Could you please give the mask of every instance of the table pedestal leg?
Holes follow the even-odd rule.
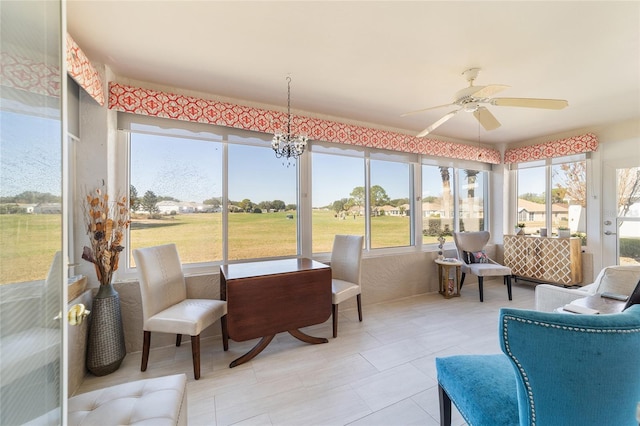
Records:
[[[314,344],[328,343],[328,339],[315,337],[308,335],[297,329],[288,330],[288,332],[294,337],[304,342]]]
[[[248,352],[230,363],[229,367],[232,368],[236,366],[240,365],[248,361],[249,361],[265,349],[275,336],[276,335],[270,335],[264,337]]]

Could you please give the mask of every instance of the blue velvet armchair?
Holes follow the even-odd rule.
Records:
[[[459,355],[436,359],[440,405],[440,425],[451,425],[451,401],[455,404],[469,426],[529,425],[534,426],[564,425],[594,425],[638,426],[635,409],[640,401],[640,305],[633,305],[621,313],[606,315],[575,315],[503,308],[500,312],[499,337],[503,354],[487,355]]]

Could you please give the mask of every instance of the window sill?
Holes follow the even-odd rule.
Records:
[[[77,276],[75,277],[71,277],[68,287],[68,294],[67,303],[69,303],[81,295],[87,288],[87,276]]]

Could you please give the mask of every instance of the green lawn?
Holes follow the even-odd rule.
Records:
[[[50,215],[17,214],[13,215],[0,215],[0,242],[2,249],[0,256],[0,284],[37,280],[46,277],[54,253],[60,249],[61,215]],[[203,213],[166,216],[161,219],[133,219],[131,227],[131,240],[132,248],[144,247],[173,242],[177,244],[183,263],[209,262],[222,259],[222,217],[220,213]],[[296,212],[259,213],[229,213],[229,260],[254,258],[295,255],[297,250]],[[353,234],[364,235],[364,217],[335,218],[332,211],[313,210],[313,252],[331,252],[334,234]],[[409,217],[372,217],[372,244],[374,248],[402,246],[409,246]],[[287,215],[293,215],[293,219],[288,219]]]
[[[55,253],[61,250],[61,215],[49,214],[5,214],[0,216],[0,284],[37,280],[45,278],[47,274]]]

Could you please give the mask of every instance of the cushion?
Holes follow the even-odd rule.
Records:
[[[508,357],[502,353],[494,355],[458,355],[435,359],[438,381],[453,403],[469,425],[513,426],[519,424],[519,419],[516,378],[514,369]]]
[[[170,376],[135,381],[109,387],[78,395],[69,399],[68,406],[68,425],[133,425],[137,424],[170,425],[187,425],[186,374],[179,374]]]
[[[463,251],[463,255],[464,257],[463,261],[468,264],[477,263],[486,263],[488,262],[488,258],[485,252],[484,251],[472,252]]]
[[[596,292],[598,293],[609,292],[619,294],[630,295],[633,290],[640,279],[640,268],[636,266],[618,266],[614,267],[608,267],[604,268],[600,275],[600,284]]]

